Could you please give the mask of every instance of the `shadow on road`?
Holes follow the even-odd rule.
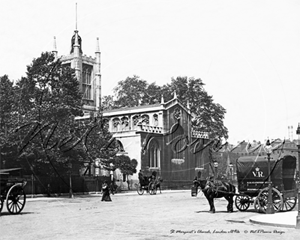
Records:
[[[34,214],[38,214],[40,213],[32,212],[24,212],[17,214],[12,214],[8,212],[3,212],[0,214],[0,218],[2,216],[14,216],[21,215]]]
[[[197,211],[194,213],[210,213],[215,214],[222,213],[226,213],[227,214],[231,212],[223,211],[217,211],[214,213],[210,212],[212,211],[204,210],[206,211],[202,210],[201,211]],[[231,213],[240,212],[238,211],[234,211]]]

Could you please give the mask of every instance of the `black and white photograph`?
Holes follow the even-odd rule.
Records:
[[[300,2],[296,0],[103,0],[17,0],[13,1],[1,0],[0,17],[0,240],[23,239],[90,240],[214,239],[246,240],[250,239],[295,240],[300,236],[300,34]]]

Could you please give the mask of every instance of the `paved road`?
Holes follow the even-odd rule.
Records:
[[[29,199],[21,215],[9,215],[5,207],[0,218],[0,239],[20,239],[24,240],[43,239],[137,239],[229,239],[233,240],[260,239],[278,239],[293,240],[299,238],[300,230],[256,225],[249,222],[249,218],[257,213],[253,211],[226,213],[227,202],[223,199],[216,199],[215,204],[217,213],[213,214],[208,212],[209,207],[206,200],[201,194],[196,197],[191,197],[190,191],[166,191],[161,194],[153,195],[145,194],[141,196],[134,192],[125,194],[119,194],[112,196],[112,202],[100,202],[100,195],[88,196],[76,196],[72,199],[68,198],[55,198]]]

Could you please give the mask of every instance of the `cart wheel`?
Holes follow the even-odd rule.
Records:
[[[237,209],[241,211],[245,211],[249,208],[250,204],[250,198],[247,196],[236,196],[235,201],[235,205]]]
[[[26,201],[26,195],[23,188],[19,185],[13,185],[9,190],[7,194],[6,201],[6,203],[8,211],[12,214],[16,214],[20,213],[23,209],[25,205]]]
[[[255,201],[255,202],[254,206],[257,211],[260,212],[265,212],[267,204],[268,198],[267,194],[266,193],[266,192],[261,191],[263,192],[260,192]]]
[[[262,196],[259,197],[261,198],[257,197],[255,198],[254,203],[254,208],[257,212],[262,213],[264,213],[264,209],[261,209],[259,202],[260,201],[265,202],[263,201],[268,201]],[[264,205],[263,203],[260,205]]]
[[[268,187],[262,189],[257,198],[258,202],[259,210],[263,211],[261,212],[266,212],[268,199]],[[275,212],[277,212],[281,210],[283,205],[283,199],[281,194],[276,188],[272,188],[272,193],[273,205]]]
[[[296,205],[297,201],[297,197],[287,197],[289,198],[285,198],[283,201],[282,211],[289,211],[293,210]]]
[[[156,193],[156,185],[154,183],[150,183],[148,187],[148,192],[149,190],[150,195],[155,195]]]
[[[1,196],[0,201],[0,214],[1,212],[3,207],[4,201]]]
[[[139,195],[143,195],[144,191],[144,190],[140,183],[139,183],[137,187],[137,192]]]

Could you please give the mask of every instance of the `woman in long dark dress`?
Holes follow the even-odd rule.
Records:
[[[106,180],[102,185],[102,189],[103,193],[101,202],[102,201],[112,201],[110,197],[110,193],[109,188]]]

